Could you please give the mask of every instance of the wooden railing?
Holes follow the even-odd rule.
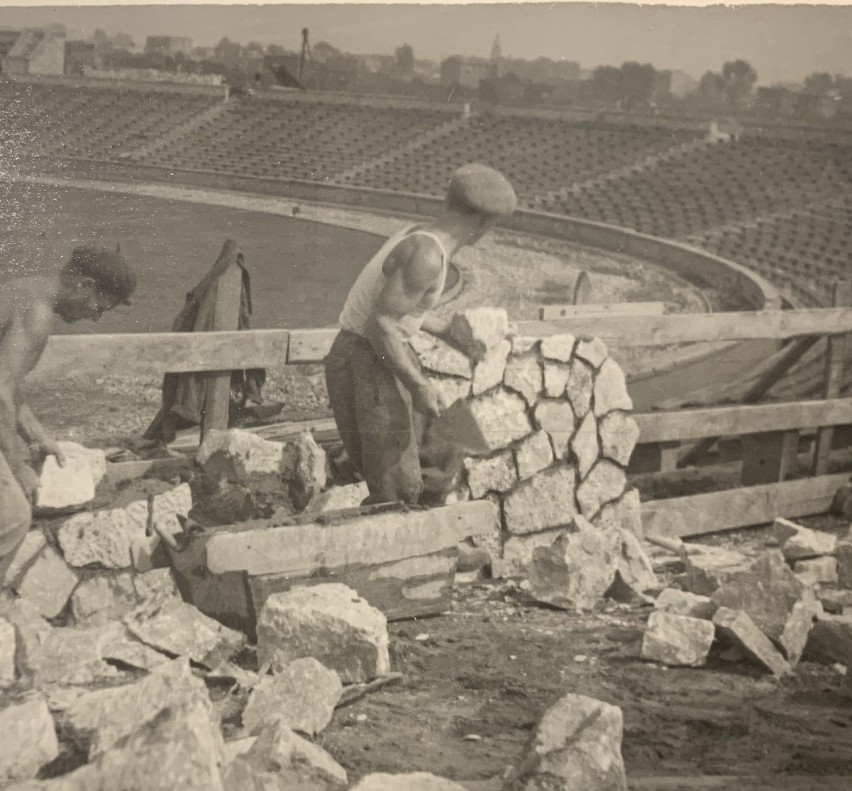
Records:
[[[616,347],[632,347],[767,339],[779,341],[797,340],[787,346],[791,351],[820,337],[830,337],[822,400],[764,404],[756,403],[636,414],[641,446],[658,450],[663,466],[675,467],[681,444],[697,440],[706,445],[720,437],[742,437],[742,488],[644,503],[642,512],[647,525],[658,533],[687,536],[770,521],[776,516],[797,517],[826,510],[839,487],[850,480],[850,474],[827,475],[833,428],[852,425],[852,398],[840,398],[840,384],[847,352],[845,335],[852,333],[852,307],[809,310],[650,316],[585,316],[553,321],[527,321],[516,324],[519,335],[541,337],[562,333],[599,337]],[[70,373],[160,375],[165,372],[222,372],[234,369],[320,363],[337,331],[333,329],[226,332],[59,336],[52,337],[35,372],[36,376]],[[798,479],[800,432],[817,431],[811,452],[811,476]],[[798,357],[790,352],[774,368],[775,382]],[[845,299],[839,287],[835,304]],[[321,424],[328,432],[334,426]]]

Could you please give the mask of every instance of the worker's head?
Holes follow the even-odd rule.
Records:
[[[469,234],[464,244],[474,244],[501,219],[510,216],[517,208],[517,197],[509,181],[500,173],[494,169],[480,164],[468,164],[457,169],[452,177],[447,191],[446,202],[447,210],[460,219],[469,230]]]
[[[60,290],[55,303],[55,311],[66,323],[84,319],[99,320],[102,314],[119,304],[130,304],[129,300],[136,286],[136,276],[128,266],[118,247],[114,251],[90,246],[74,248],[70,260],[63,266],[60,276]]]

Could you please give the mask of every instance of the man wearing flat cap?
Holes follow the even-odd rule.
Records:
[[[439,494],[447,479],[426,455],[422,443],[428,419],[438,417],[445,406],[437,389],[424,377],[407,339],[421,329],[449,343],[449,324],[430,314],[444,290],[450,261],[460,248],[476,244],[497,221],[512,214],[518,202],[513,189],[503,174],[483,165],[473,164],[460,167],[451,178],[443,213],[434,220],[409,227],[391,237],[365,267],[350,290],[339,320],[340,330],[324,363],[330,403],[340,435],[349,457],[366,481],[370,493],[364,504],[401,501],[414,504]]]
[[[5,284],[0,294],[0,588],[16,552],[30,526],[38,477],[34,468],[45,455],[54,454],[60,466],[64,461],[61,451],[24,401],[21,387],[25,376],[36,366],[51,332],[54,313],[68,323],[87,318],[97,321],[104,312],[119,304],[128,304],[136,285],[136,278],[117,248],[113,251],[90,247],[78,247],[60,271],[58,278],[40,277],[25,278]]]

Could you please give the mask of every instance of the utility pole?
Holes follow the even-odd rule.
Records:
[[[310,58],[309,32],[307,28],[302,28],[302,45],[301,54],[298,77],[300,83],[302,81],[303,77],[306,58]]]

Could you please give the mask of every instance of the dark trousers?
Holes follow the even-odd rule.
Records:
[[[366,481],[370,493],[364,504],[402,501],[410,504],[438,502],[452,487],[461,464],[461,456],[446,444],[429,437],[427,417],[414,410],[410,393],[378,356],[368,340],[352,332],[340,330],[324,362],[328,396],[341,439],[351,460]],[[412,361],[417,362],[412,351]]]

